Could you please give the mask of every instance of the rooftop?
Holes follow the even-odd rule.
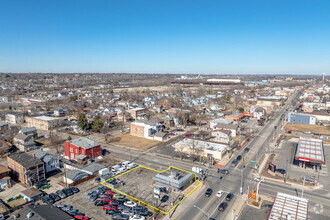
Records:
[[[295,157],[299,160],[308,162],[313,161],[320,162],[324,163],[325,161],[323,141],[318,139],[306,138],[301,137],[298,143]]]
[[[133,124],[140,126],[148,125],[151,126],[158,126],[161,124],[150,121],[138,121],[130,123]]]
[[[225,150],[229,147],[228,144],[220,143],[216,143],[207,141],[192,139],[188,138],[184,138],[184,139],[175,144],[176,145],[183,145],[188,146],[191,148],[193,147],[199,149],[203,149],[213,151],[223,152]]]
[[[24,167],[28,168],[29,167],[34,166],[38,164],[42,164],[42,162],[41,160],[26,153],[22,152],[23,153],[18,153],[7,156],[20,164]]]
[[[94,147],[101,145],[96,142],[90,139],[83,137],[79,137],[81,138],[77,138],[70,141],[70,143],[78,147],[81,147],[85,149],[90,149]]]
[[[21,193],[30,198],[34,197],[43,193],[41,192],[35,188],[33,187],[30,188],[22,191]]]
[[[287,216],[290,215],[291,219],[299,220],[308,219],[308,207],[309,203],[308,199],[303,198],[282,193],[278,192],[277,194],[270,213],[269,216],[268,220],[288,219]]]
[[[56,120],[58,118],[55,118],[47,116],[38,116],[34,117],[30,117],[32,118],[46,121]]]
[[[39,220],[59,220],[57,219],[66,220],[74,220],[74,218],[69,215],[68,214],[52,205],[41,205],[31,204],[33,205],[26,206],[21,210],[19,211],[19,215],[20,216],[15,219],[22,220],[20,219]],[[28,213],[32,213],[32,216],[29,218],[27,218]]]

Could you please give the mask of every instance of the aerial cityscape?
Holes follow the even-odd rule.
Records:
[[[113,0],[91,1],[86,0],[70,1],[13,0],[0,2],[0,219],[25,220],[171,220],[330,220],[330,170],[327,166],[330,159],[330,76],[329,36],[330,2],[322,0],[317,3],[303,0],[280,1],[171,1],[119,1]]]

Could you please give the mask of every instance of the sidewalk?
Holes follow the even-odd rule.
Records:
[[[168,214],[163,217],[162,220],[178,219],[184,210],[191,209],[193,206],[198,196],[205,195],[201,192],[204,192],[207,187],[206,183],[205,185],[203,185],[202,184],[194,191],[183,201],[173,210]]]
[[[232,207],[228,210],[227,214],[223,219],[225,220],[229,220],[238,219],[238,218],[243,210],[245,206],[247,199],[247,195],[245,194],[243,194],[242,198],[240,195],[235,201],[235,202]],[[233,213],[235,217],[234,219],[233,217]]]

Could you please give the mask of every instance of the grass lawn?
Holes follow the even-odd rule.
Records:
[[[324,135],[330,135],[330,127],[323,126],[317,125],[302,124],[298,123],[287,123],[287,126],[286,124],[285,129],[301,132],[306,132],[308,131],[312,133],[318,133]]]

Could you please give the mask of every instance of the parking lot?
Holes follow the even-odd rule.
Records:
[[[152,179],[158,172],[142,167],[138,167],[134,169],[115,178],[118,182],[123,181],[124,185],[121,185],[116,188],[119,192],[123,192],[129,196],[141,201],[151,206],[156,207],[165,212],[169,211],[176,203],[180,201],[178,198],[181,196],[180,192],[160,192],[160,199],[154,199],[154,188],[157,187],[154,183],[154,180]],[[111,179],[104,184],[113,187],[109,183]]]
[[[296,146],[298,142],[298,138],[293,138],[295,139],[291,139],[288,141],[282,141],[278,148],[275,150],[276,156],[273,162],[277,167],[275,168],[280,168],[285,169],[286,167],[287,159],[288,161],[287,172],[288,177],[292,179],[302,179],[302,177],[307,176],[313,177],[317,178],[318,174],[320,179],[327,179],[328,177],[328,169],[327,164],[323,165],[322,164],[322,168],[319,173],[311,168],[310,167],[302,168],[295,164],[293,164],[294,156],[296,150]],[[324,149],[325,153],[326,161],[330,161],[330,148],[325,145],[324,144]]]

